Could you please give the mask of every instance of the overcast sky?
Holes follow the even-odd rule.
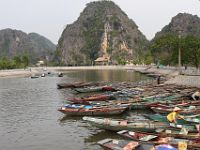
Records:
[[[21,30],[27,33],[34,32],[38,33],[46,37],[56,44],[65,26],[74,22],[78,17],[85,7],[87,3],[93,0],[0,0],[0,29],[10,28],[14,29]],[[200,0],[113,0],[131,19],[135,21],[138,26],[140,30],[148,39],[152,39],[154,37],[155,33],[159,31],[166,25],[170,22],[171,18],[181,12],[184,12],[200,16]]]

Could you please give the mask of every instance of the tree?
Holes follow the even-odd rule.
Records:
[[[13,60],[6,58],[8,57],[4,57],[0,59],[0,69],[12,69],[16,67],[15,62]]]
[[[168,35],[164,35],[154,40],[150,48],[154,59],[154,61],[156,64],[159,60],[160,62],[160,63],[164,64],[168,65],[166,64],[174,65],[178,63],[178,50],[180,39],[178,39],[178,36],[171,34],[166,34]]]
[[[184,64],[194,65],[197,68],[199,68],[200,64],[200,39],[199,37],[191,36],[186,36],[188,37],[184,38],[184,42],[182,43],[183,47],[183,52]]]
[[[21,59],[21,60],[23,64],[23,68],[25,69],[29,64],[29,59],[27,55],[23,55]]]
[[[147,52],[149,53],[145,54],[144,59],[144,63],[148,65],[149,64],[153,63],[153,58],[151,52]]]
[[[22,61],[20,56],[15,56],[13,59],[15,63],[17,68],[21,68]]]
[[[174,65],[178,64],[178,49],[180,46],[181,50],[181,59],[182,57],[181,63],[185,65],[189,65],[194,66],[197,68],[199,68],[200,64],[200,37],[190,36],[183,37],[179,39],[178,36],[170,34],[166,35],[164,35],[154,40],[151,46],[151,50],[155,62],[159,60],[160,60],[160,63],[165,64],[169,64]]]

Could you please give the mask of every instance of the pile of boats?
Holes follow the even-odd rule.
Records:
[[[66,103],[57,110],[67,115],[74,116],[83,116],[83,120],[95,127],[106,130],[111,130],[126,138],[122,140],[107,138],[98,142],[99,145],[106,149],[121,150],[144,149],[148,150],[152,148],[157,149],[175,149],[179,148],[180,150],[191,149],[200,149],[200,100],[195,101],[190,99],[190,96],[198,89],[194,87],[179,86],[175,85],[153,84],[140,85],[125,83],[112,84],[98,83],[91,83],[78,82],[72,83],[58,84],[58,89],[65,88],[71,88],[76,93],[74,97],[66,98]],[[118,115],[123,113],[126,111],[137,111],[138,109],[142,110],[149,110],[150,113],[147,114],[144,112],[139,119],[131,118],[115,119],[111,117],[107,118],[109,115]],[[166,115],[173,111],[174,106],[181,108],[180,114],[186,116],[175,123],[169,123],[167,119]],[[94,117],[95,116],[104,116],[106,118]],[[79,93],[86,93],[83,95],[79,96]]]

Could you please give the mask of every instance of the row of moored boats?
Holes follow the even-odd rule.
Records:
[[[191,95],[198,89],[194,87],[179,86],[173,85],[166,85],[162,84],[158,85],[154,84],[150,84],[137,86],[136,84],[123,83],[113,84],[98,83],[88,82],[89,83],[81,82],[74,83],[64,83],[56,85],[59,89],[66,88],[72,89],[73,93],[76,93],[74,97],[66,98],[66,103],[57,110],[69,116],[83,116],[83,120],[91,125],[101,129],[114,131],[118,134],[125,138],[122,140],[109,138],[96,142],[105,149],[122,150],[142,149],[146,150],[154,149],[161,150],[173,150],[177,149],[181,150],[190,149],[200,149],[200,100],[191,100]],[[127,111],[136,111],[139,110],[145,110],[143,114],[138,114],[140,119],[133,119],[134,117],[115,119],[110,116],[113,115],[118,115],[126,112]],[[178,107],[181,109],[180,114],[184,115],[184,119],[177,119],[177,123],[170,123],[167,119],[168,114],[173,111],[174,107]],[[78,95],[82,92],[81,97]],[[99,116],[104,117],[106,118],[99,118]]]

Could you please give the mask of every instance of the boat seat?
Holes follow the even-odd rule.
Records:
[[[126,126],[128,124],[128,120],[122,120],[124,121],[120,121],[119,124],[122,126]]]

